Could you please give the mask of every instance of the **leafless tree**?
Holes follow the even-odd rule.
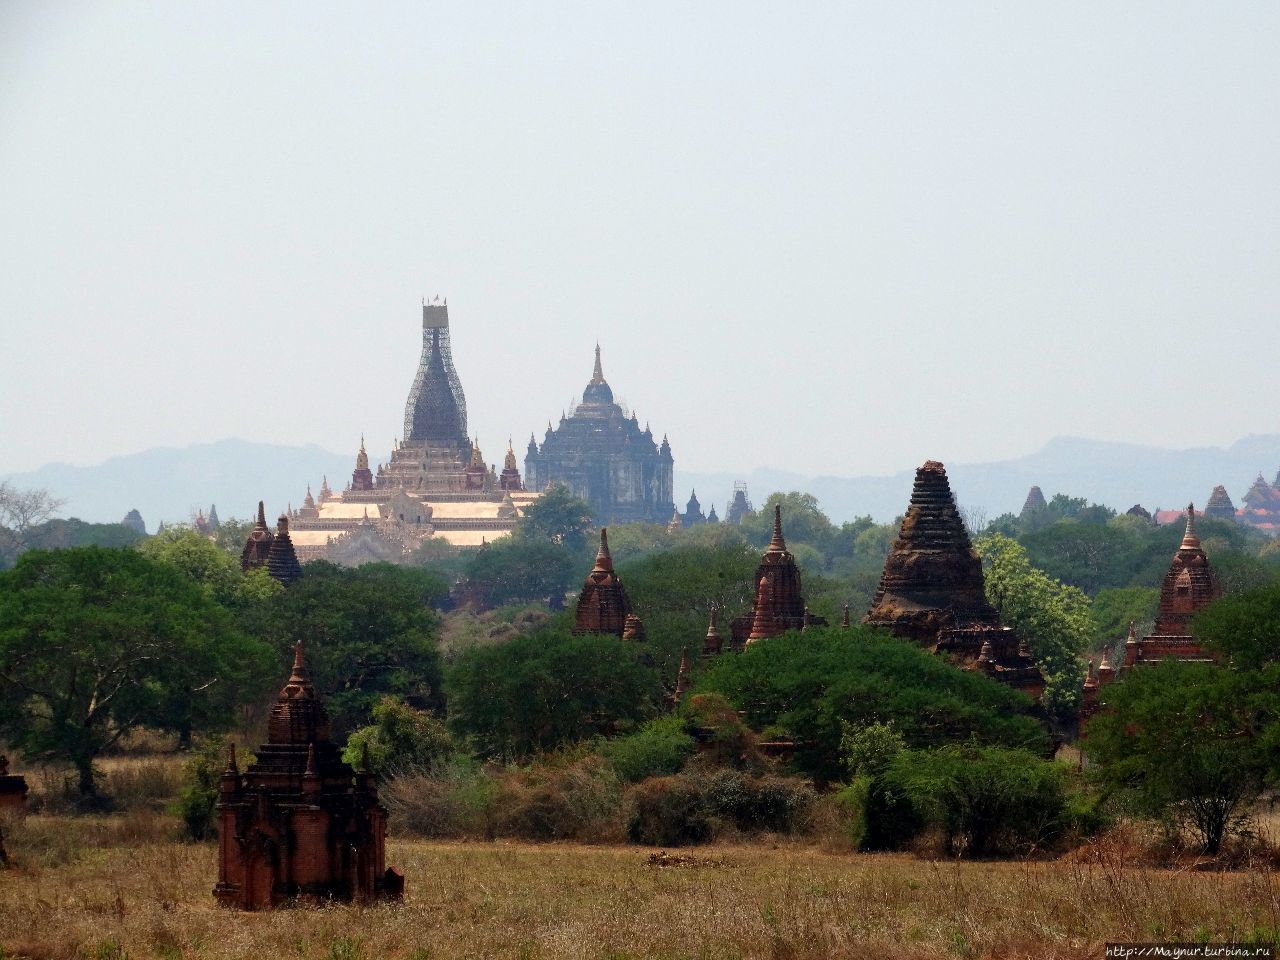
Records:
[[[38,488],[23,490],[6,481],[0,481],[0,560],[6,557],[10,559],[27,547],[27,537],[31,529],[53,517],[66,502],[56,497],[46,490]]]

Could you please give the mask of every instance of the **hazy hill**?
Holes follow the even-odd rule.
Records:
[[[333,453],[314,446],[281,446],[231,439],[179,449],[157,448],[81,468],[60,463],[5,477],[21,487],[42,486],[68,501],[63,514],[97,522],[115,522],[136,506],[153,532],[159,520],[185,521],[197,507],[216,504],[221,517],[248,517],[262,498],[271,514],[301,502],[308,481],[317,489],[322,475],[338,490],[348,481],[355,462],[351,453]],[[983,464],[946,464],[961,507],[986,511],[989,517],[1019,509],[1030,485],[1039,484],[1047,496],[1063,491],[1124,510],[1138,501],[1150,509],[1179,507],[1192,500],[1202,504],[1216,483],[1224,483],[1236,503],[1261,470],[1270,481],[1280,465],[1280,435],[1247,436],[1228,447],[1175,450],[1062,437],[1053,439],[1039,451],[1017,459]],[[815,494],[828,514],[837,522],[868,513],[879,520],[890,520],[906,508],[914,472],[914,465],[890,477],[806,477],[765,467],[747,472],[695,473],[676,470],[676,500],[682,510],[692,488],[696,488],[705,511],[713,502],[722,516],[735,480],[747,481],[752,499],[761,501],[773,490],[804,490]],[[373,464],[389,457],[371,453]]]

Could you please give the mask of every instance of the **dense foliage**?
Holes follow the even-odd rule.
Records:
[[[12,569],[0,575],[0,734],[28,757],[67,761],[77,769],[82,794],[95,794],[93,760],[139,724],[189,735],[192,728],[215,729],[229,727],[238,705],[248,699],[269,668],[270,648],[237,630],[230,614],[176,568],[129,550],[87,547],[53,551],[27,551]]]
[[[697,682],[696,690],[722,692],[754,729],[784,732],[797,740],[795,762],[800,769],[824,781],[839,781],[844,773],[840,747],[846,723],[892,722],[910,746],[925,747],[974,738],[980,742],[1045,752],[1048,740],[1043,728],[1031,715],[1030,699],[975,673],[963,671],[912,645],[868,628],[814,628],[751,645],[741,655],[720,657]]]
[[[611,636],[570,634],[564,627],[549,626],[501,645],[478,647],[461,654],[448,667],[445,679],[451,728],[483,757],[518,758],[600,735],[611,735],[656,713],[661,694],[655,669],[640,661],[635,645]]]

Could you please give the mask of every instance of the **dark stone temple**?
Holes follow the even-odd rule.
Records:
[[[1211,518],[1234,521],[1236,517],[1236,508],[1228,493],[1223,485],[1214,486],[1212,493],[1203,510],[1203,516]]]
[[[1044,678],[1015,632],[1001,623],[998,614],[986,598],[982,566],[957,509],[943,464],[929,460],[917,470],[910,504],[899,533],[889,553],[873,603],[862,623],[878,626],[946,657],[960,666],[978,671],[1036,697],[1043,693]]]
[[[602,372],[600,350],[597,345],[593,374],[572,417],[562,417],[557,428],[548,427],[541,448],[531,435],[525,461],[525,486],[530,491],[541,492],[557,482],[590,504],[598,523],[636,522],[667,523],[675,510],[673,496],[673,456],[665,435],[659,445],[647,425],[642,430],[634,413],[629,418],[614,400],[613,393]]]
[[[276,532],[271,541],[266,560],[266,568],[271,577],[283,585],[288,586],[300,578],[302,570],[289,534],[289,521],[286,515],[281,515],[278,519]]]
[[[1185,534],[1162,583],[1157,617],[1153,633],[1139,641],[1132,632],[1125,646],[1124,666],[1130,667],[1171,657],[1182,660],[1200,661],[1211,659],[1190,634],[1189,623],[1195,614],[1221,595],[1221,587],[1205,553],[1195,529],[1194,506],[1187,506]]]
[[[130,528],[142,535],[146,536],[146,528],[145,523],[139,511],[135,508],[128,511],[128,512],[120,522],[123,525]]]
[[[687,528],[708,522],[708,518],[702,512],[700,503],[696,495],[696,490],[693,490],[686,507],[686,511],[681,516],[681,524],[683,528]]]
[[[739,525],[747,514],[751,513],[753,509],[747,495],[747,485],[742,482],[735,482],[733,496],[726,511],[725,522],[734,525]]]
[[[828,621],[810,614],[805,604],[799,568],[786,545],[782,527],[781,506],[776,504],[773,533],[755,573],[756,592],[751,613],[734,619],[731,623],[731,644],[734,649],[741,649],[749,643],[780,635],[790,630],[802,630],[806,626],[826,626]]]
[[[309,678],[300,642],[296,647],[292,671],[269,716],[267,742],[259,747],[256,761],[240,773],[233,744],[220,784],[217,806],[219,841],[218,881],[213,893],[221,905],[248,910],[269,909],[290,900],[366,900],[403,895],[403,876],[384,864],[386,810],[380,805],[367,758],[359,774],[342,761],[338,747],[330,740],[328,716]]]
[[[593,568],[587,577],[577,603],[574,630],[575,634],[595,633],[610,634],[620,637],[630,633],[629,639],[644,639],[643,624],[632,613],[630,601],[619,577],[615,573],[607,539],[607,529],[601,528],[600,545]]]

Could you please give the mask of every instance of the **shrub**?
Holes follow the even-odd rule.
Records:
[[[627,794],[627,816],[626,831],[628,840],[634,843],[659,846],[679,846],[707,842],[711,837],[711,825],[706,813],[702,792],[695,783],[681,776],[651,778],[631,788]]]
[[[757,748],[755,735],[726,698],[717,693],[701,693],[691,697],[684,703],[681,712],[685,719],[686,728],[694,732],[701,742],[700,758],[705,766],[743,768],[759,770],[765,761]]]
[[[1058,837],[1064,824],[1065,798],[1063,768],[1025,751],[967,744],[928,751],[903,751],[893,758],[872,785],[868,806],[868,843],[874,846],[898,847],[925,828],[939,830],[949,854],[977,856],[1033,850]]]
[[[604,744],[603,751],[621,778],[628,783],[635,783],[650,777],[677,774],[694,751],[695,741],[686,730],[686,722],[678,716],[665,716],[649,721],[633,734]]]
[[[537,764],[507,776],[500,785],[497,797],[495,831],[497,835],[533,840],[575,840],[591,842],[618,838],[622,795],[622,782],[609,763],[599,756],[589,754],[575,760]]]
[[[454,749],[453,741],[445,725],[426,711],[418,710],[393,697],[384,697],[372,710],[373,724],[355,731],[350,737],[343,754],[343,760],[357,770],[362,765],[364,750],[368,751],[369,762],[374,772],[384,777],[391,773],[420,769],[427,770],[449,759]]]
[[[182,784],[172,811],[182,818],[187,837],[198,842],[216,836],[216,824],[214,815],[222,773],[226,768],[228,748],[226,739],[220,736],[206,738],[190,755],[183,768]],[[255,759],[252,755],[243,750],[238,752],[238,765],[242,770]]]
[[[702,785],[705,806],[709,815],[744,832],[768,831],[778,833],[795,833],[802,829],[816,799],[813,789],[804,781],[776,776],[750,777],[737,770],[722,769],[709,773]]]
[[[414,771],[391,778],[380,790],[380,797],[389,810],[392,827],[397,833],[429,838],[453,838],[492,839],[498,784],[473,760],[457,758],[430,771]]]

